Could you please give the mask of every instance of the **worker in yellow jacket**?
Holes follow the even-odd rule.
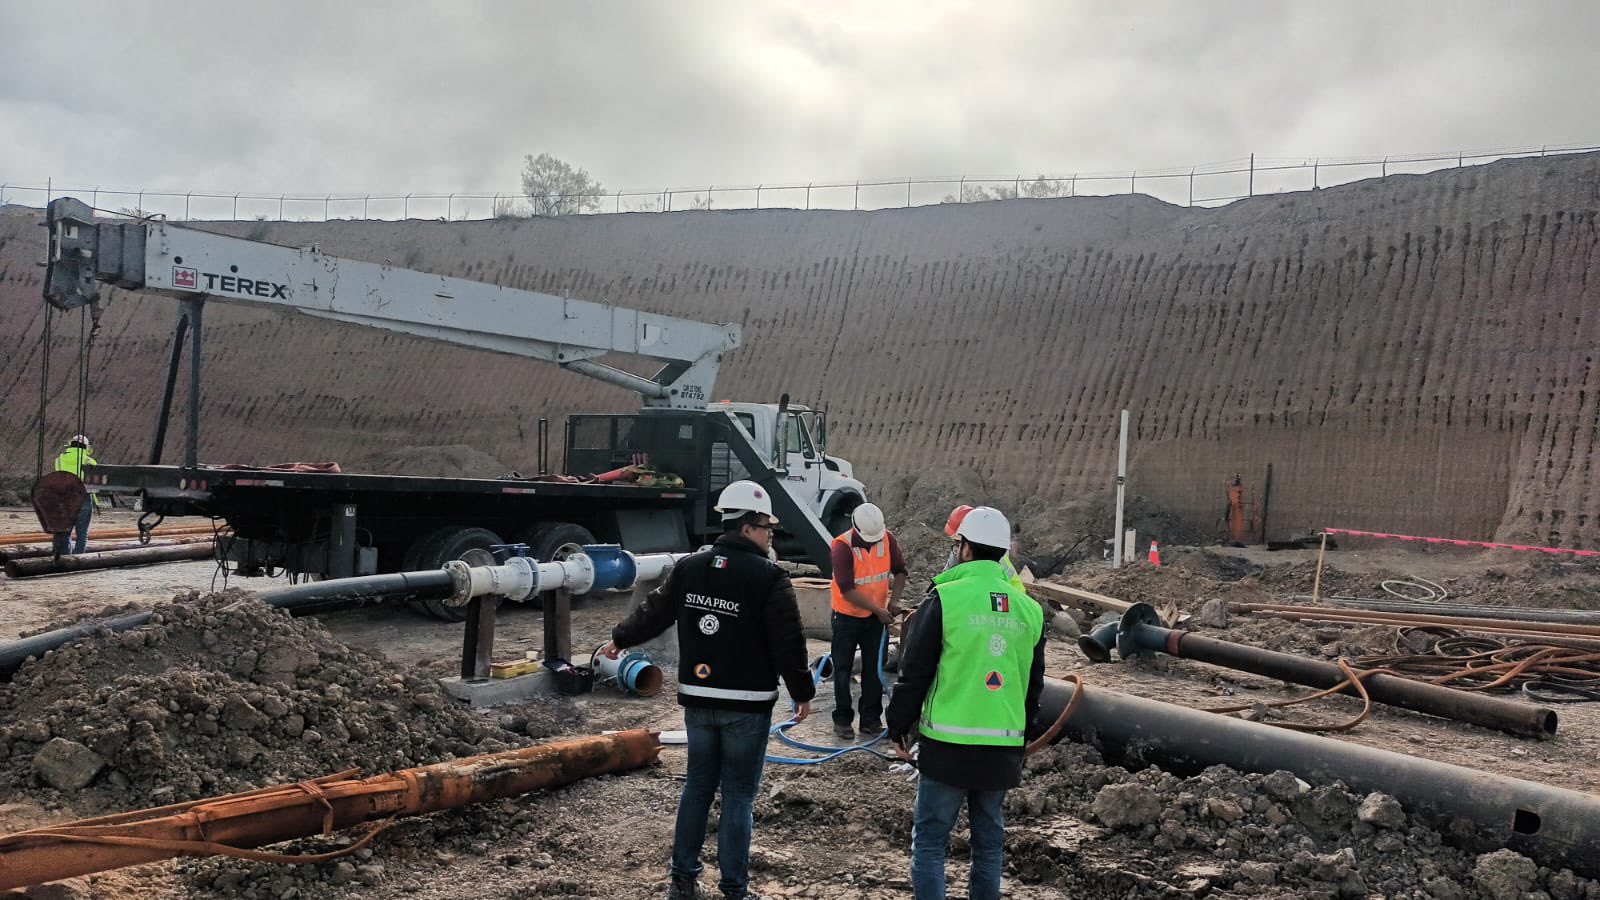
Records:
[[[82,481],[85,468],[98,464],[92,456],[89,438],[83,434],[75,434],[55,460],[54,471],[70,472]],[[80,554],[85,551],[91,520],[96,502],[91,492],[85,499],[70,533],[72,539],[71,554]],[[68,554],[68,532],[62,532],[54,537],[54,551],[57,556]]]

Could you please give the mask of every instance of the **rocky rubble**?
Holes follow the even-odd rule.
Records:
[[[103,632],[28,663],[0,693],[0,783],[50,806],[59,804],[77,813],[138,808],[227,793],[359,767],[368,774],[527,744],[527,738],[451,703],[435,681],[400,673],[379,656],[337,642],[313,619],[295,619],[232,591],[203,597],[196,592],[156,608],[151,625],[118,634]]]
[[[1242,774],[1220,766],[1184,779],[1153,768],[1135,772],[1103,765],[1094,749],[1078,745],[1059,745],[1029,760],[1026,783],[1008,798],[1008,824],[1029,822],[1008,835],[1008,851],[1020,878],[1072,890],[1103,876],[1138,886],[1132,896],[1159,896],[1172,891],[1232,890],[1258,897],[1522,898],[1542,894],[1555,898],[1600,898],[1600,883],[1541,867],[1517,852],[1503,849],[1481,855],[1449,845],[1430,825],[1409,816],[1395,799],[1384,794],[1352,795],[1340,783],[1312,787],[1283,770],[1269,775]],[[1060,815],[1095,826],[1059,832]]]

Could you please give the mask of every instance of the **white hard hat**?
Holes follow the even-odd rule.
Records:
[[[957,531],[957,537],[963,538],[971,543],[999,549],[1007,549],[1011,542],[1011,527],[1005,516],[996,509],[989,507],[976,507],[966,515]]]
[[[885,518],[881,509],[873,503],[865,503],[856,507],[851,514],[851,521],[854,528],[861,538],[868,543],[875,543],[883,539],[886,532]]]
[[[723,513],[725,520],[735,518],[750,512],[756,512],[768,516],[775,524],[778,520],[774,514],[770,495],[768,491],[753,481],[741,480],[729,484],[721,493],[715,507],[716,511]]]
[[[90,439],[85,435],[80,433],[72,436],[68,443],[80,445],[86,448],[90,446]]]

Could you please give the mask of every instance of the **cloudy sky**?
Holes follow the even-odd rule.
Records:
[[[1480,2],[944,2],[519,2],[79,2],[69,5],[0,1],[0,183],[263,193],[514,191],[524,155],[547,152],[585,167],[610,190],[926,175],[1107,172],[1201,164],[1244,157],[1334,157],[1441,150],[1600,143],[1600,105],[1589,96],[1600,75],[1600,3]]]

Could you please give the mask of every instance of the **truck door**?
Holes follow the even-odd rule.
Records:
[[[786,444],[785,451],[788,470],[786,484],[788,491],[798,503],[811,509],[815,515],[821,517],[821,479],[824,468],[822,452],[813,440],[806,423],[807,412],[787,412]]]

